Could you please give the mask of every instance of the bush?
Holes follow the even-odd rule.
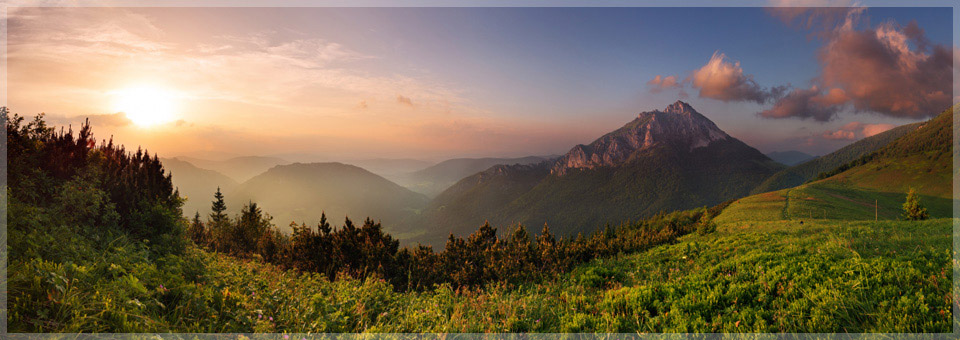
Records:
[[[713,221],[713,219],[709,211],[705,211],[701,216],[700,220],[698,221],[696,230],[699,235],[705,235],[716,231],[716,225]]]

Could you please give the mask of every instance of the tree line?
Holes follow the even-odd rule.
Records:
[[[595,258],[642,250],[673,241],[679,236],[695,231],[706,234],[715,230],[712,219],[727,203],[711,208],[659,214],[643,221],[607,227],[587,236],[580,234],[573,238],[556,238],[545,224],[538,235],[533,235],[520,223],[503,235],[487,223],[467,237],[459,237],[451,234],[442,250],[437,252],[430,246],[400,247],[399,241],[384,231],[380,223],[368,218],[359,226],[347,217],[341,226],[332,226],[324,213],[316,226],[292,223],[290,234],[281,233],[256,203],[246,203],[236,217],[228,218],[222,192],[218,188],[211,206],[212,212],[203,220],[197,211],[186,234],[197,244],[209,250],[244,257],[255,257],[284,268],[322,274],[332,281],[344,275],[356,278],[375,276],[388,281],[398,290],[422,290],[446,283],[454,287],[477,287],[490,282],[518,283],[550,277]]]
[[[142,240],[151,240],[158,247],[183,247],[183,225],[181,208],[183,201],[172,184],[171,174],[165,172],[157,155],[138,148],[135,152],[128,151],[121,145],[114,144],[112,138],[98,143],[93,137],[89,120],[84,122],[76,134],[72,127],[56,129],[47,125],[41,114],[29,121],[18,115],[9,116],[8,108],[2,107],[0,111],[6,130],[6,141],[4,148],[7,155],[8,197],[12,202],[50,211],[50,215],[61,216],[68,224],[97,226],[101,231],[120,230]]]

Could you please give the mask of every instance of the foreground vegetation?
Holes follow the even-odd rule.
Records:
[[[398,292],[386,281],[372,277],[362,280],[344,277],[331,281],[322,275],[290,271],[255,260],[191,250],[180,256],[153,258],[147,249],[115,245],[102,256],[79,265],[37,260],[11,267],[11,331],[213,332],[765,332],[948,332],[951,328],[950,220],[943,219],[920,222],[865,222],[807,221],[802,228],[792,221],[723,226],[714,234],[685,236],[677,243],[633,254],[594,260],[554,279],[517,285],[494,283],[479,289],[453,289],[448,283],[422,292]]]

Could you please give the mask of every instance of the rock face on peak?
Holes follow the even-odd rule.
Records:
[[[450,233],[466,237],[486,221],[503,231],[513,224],[521,223],[536,231],[545,223],[560,236],[573,236],[580,232],[589,233],[608,224],[614,225],[651,216],[661,211],[681,210],[714,205],[730,199],[746,196],[752,188],[783,167],[758,151],[724,132],[710,120],[686,103],[678,101],[662,110],[644,112],[622,127],[603,136],[588,145],[577,145],[557,160],[528,165],[496,166],[463,179],[436,197],[420,216],[419,225],[428,225],[435,228],[412,241],[441,246]]]
[[[577,145],[557,162],[551,170],[552,174],[563,175],[572,169],[590,169],[606,166],[615,166],[623,163],[639,152],[656,147],[665,147],[690,150],[706,146],[713,142],[732,138],[711,121],[692,108],[689,104],[678,101],[661,111],[652,111],[640,113],[637,118],[617,130],[605,135],[588,145]]]

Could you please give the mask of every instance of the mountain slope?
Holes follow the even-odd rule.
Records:
[[[876,135],[862,139],[831,153],[783,170],[768,178],[750,192],[754,194],[778,190],[798,186],[816,177],[820,173],[829,171],[877,150],[918,127],[920,123],[916,123],[900,126]]]
[[[559,235],[569,235],[596,230],[606,224],[616,224],[653,215],[661,211],[670,211],[712,205],[745,195],[764,179],[782,168],[757,150],[726,134],[712,122],[685,103],[678,101],[662,111],[645,112],[621,128],[605,135],[588,145],[579,145],[556,161],[529,167],[495,167],[480,175],[466,178],[439,196],[423,214],[427,224],[435,227],[433,235],[420,238],[433,243],[451,233],[462,235],[474,230],[486,220],[499,227],[519,222],[537,228],[545,222]],[[496,197],[485,201],[469,196]]]
[[[775,161],[788,166],[792,166],[812,160],[817,157],[799,151],[793,150],[788,151],[779,151],[773,152],[766,154],[767,156]]]
[[[344,161],[342,163],[354,165],[396,182],[399,179],[412,172],[418,171],[434,165],[434,163],[416,159],[401,159],[376,158],[372,159],[367,159]]]
[[[241,184],[234,190],[227,194],[226,201],[231,211],[238,211],[241,206],[249,201],[257,202],[264,211],[274,214],[274,223],[284,229],[291,221],[315,224],[324,211],[330,220],[340,222],[346,215],[353,220],[360,221],[368,217],[378,221],[382,221],[386,229],[394,228],[389,232],[402,236],[404,230],[397,230],[395,225],[427,204],[428,199],[421,194],[415,193],[371,172],[355,166],[338,163],[296,163],[277,166]]]
[[[200,168],[213,170],[221,173],[233,179],[238,182],[243,182],[277,165],[289,164],[290,162],[286,160],[274,157],[254,156],[242,156],[220,161],[215,161],[196,158],[184,157],[180,157],[180,159],[187,161]]]
[[[172,174],[173,185],[178,189],[181,197],[187,199],[182,208],[185,216],[191,217],[198,212],[204,217],[210,212],[211,199],[219,186],[224,191],[232,190],[238,183],[232,179],[216,171],[199,168],[188,162],[175,157],[168,159],[161,159],[165,169]]]
[[[745,221],[766,221],[800,219],[837,219],[846,220],[899,219],[905,197],[910,188],[915,188],[920,195],[921,203],[926,206],[932,218],[951,217],[952,213],[952,111],[947,111],[926,122],[909,125],[910,131],[874,152],[831,172],[836,174],[827,178],[787,189],[745,197],[730,205],[717,219],[720,223],[741,223]]]
[[[433,197],[439,194],[460,180],[496,165],[508,165],[519,164],[523,165],[540,163],[548,158],[537,156],[529,156],[518,158],[463,158],[447,160],[427,168],[396,177],[398,183],[414,191]]]

